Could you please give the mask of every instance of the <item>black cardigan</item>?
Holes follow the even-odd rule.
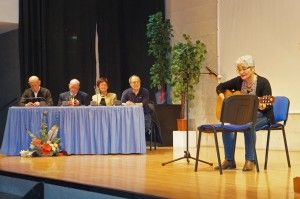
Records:
[[[217,94],[225,92],[225,90],[228,90],[241,91],[242,83],[243,81],[240,76],[239,76],[225,82],[219,84],[216,88],[216,90]],[[265,78],[258,75],[257,76],[256,94],[259,98],[260,97],[268,95],[272,95],[272,92],[271,87],[269,81]],[[267,106],[267,108],[263,110],[258,110],[262,113],[268,118],[269,122],[270,123],[274,123],[274,118],[273,107],[271,106]]]

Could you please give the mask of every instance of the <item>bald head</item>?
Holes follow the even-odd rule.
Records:
[[[69,91],[73,94],[77,94],[77,92],[78,92],[80,88],[80,84],[79,80],[75,79],[72,79],[69,84]]]
[[[28,83],[30,87],[33,92],[38,92],[40,88],[41,81],[40,80],[37,76],[32,76],[28,79]]]

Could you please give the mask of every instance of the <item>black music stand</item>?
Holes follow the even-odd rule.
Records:
[[[184,151],[184,155],[182,157],[169,161],[162,163],[162,166],[166,166],[165,165],[182,159],[186,159],[188,163],[190,162],[189,159],[191,159],[196,160],[196,158],[195,158],[190,155],[189,148],[189,114],[189,109],[188,103],[189,105],[188,94],[188,84],[189,76],[187,72],[187,76],[186,81],[187,82],[186,87],[186,111],[187,126],[186,135],[186,150]],[[199,161],[203,163],[207,164],[211,166],[214,164],[203,160],[198,160]],[[209,70],[209,73],[200,73],[203,74],[215,75],[216,74],[207,68],[209,67],[205,67]]]

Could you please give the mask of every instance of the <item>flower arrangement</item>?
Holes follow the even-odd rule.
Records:
[[[21,157],[32,157],[51,156],[56,156],[60,154],[60,147],[59,149],[60,138],[57,138],[58,129],[59,129],[58,125],[53,125],[49,131],[47,133],[47,128],[46,118],[48,114],[47,112],[44,112],[42,118],[41,129],[41,133],[40,137],[36,136],[32,132],[27,130],[27,132],[31,138],[31,141],[30,146],[28,150],[21,150],[20,153]]]

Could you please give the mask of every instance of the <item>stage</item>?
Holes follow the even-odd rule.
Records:
[[[54,185],[73,188],[89,192],[104,193],[110,197],[141,198],[150,198],[154,197],[171,198],[300,198],[300,194],[294,194],[293,187],[293,178],[300,175],[300,152],[290,152],[291,164],[292,168],[288,168],[284,151],[270,151],[269,156],[268,171],[263,170],[264,156],[264,150],[258,150],[258,157],[260,168],[260,172],[243,172],[242,167],[244,163],[244,149],[236,149],[237,170],[225,171],[221,176],[218,171],[214,171],[210,166],[200,163],[198,172],[194,172],[194,159],[188,165],[185,159],[161,167],[161,163],[183,155],[183,150],[179,149],[174,150],[171,148],[160,147],[156,150],[147,150],[147,154],[115,155],[77,155],[57,157],[31,158],[22,158],[18,156],[0,156],[0,172],[1,176],[26,179],[36,181],[42,181]],[[200,155],[202,159],[216,163],[215,148],[203,147]],[[191,155],[194,156],[196,150],[191,148]]]

